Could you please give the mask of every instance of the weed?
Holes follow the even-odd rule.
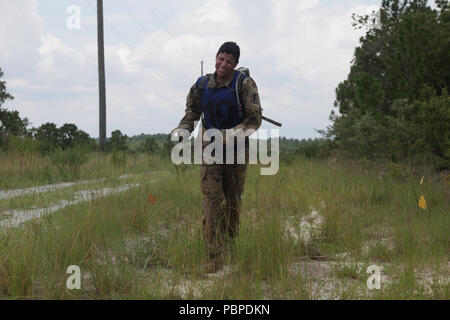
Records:
[[[75,147],[65,150],[59,149],[53,152],[51,156],[51,160],[53,165],[57,168],[61,176],[67,180],[71,180],[78,179],[80,175],[81,166],[88,161],[88,157],[87,150],[82,147]]]

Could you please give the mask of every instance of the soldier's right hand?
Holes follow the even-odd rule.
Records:
[[[172,141],[176,141],[178,140],[179,142],[183,141],[184,136],[185,137],[188,138],[189,136],[190,135],[188,130],[181,128],[176,128],[172,130],[171,135],[171,139]]]

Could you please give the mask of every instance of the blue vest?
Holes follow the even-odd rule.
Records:
[[[209,76],[200,77],[196,83],[197,88],[201,85],[203,85],[202,91],[201,102],[203,117],[203,122],[207,130],[211,128],[222,129],[230,129],[242,122],[243,118],[241,112],[239,103],[236,94],[236,85],[240,72],[236,71],[232,82],[229,87],[213,88],[208,87]],[[242,80],[246,76],[241,73]]]

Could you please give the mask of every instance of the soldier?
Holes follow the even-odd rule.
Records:
[[[191,133],[194,129],[194,123],[202,117],[202,132],[212,128],[221,130],[223,134],[223,148],[224,160],[226,156],[226,129],[242,130],[247,133],[249,129],[256,131],[260,127],[262,119],[261,109],[257,86],[252,78],[241,73],[235,69],[239,61],[240,53],[239,46],[234,42],[226,42],[219,49],[216,55],[215,72],[199,78],[191,88],[187,98],[185,113],[177,128],[172,131],[172,135],[179,135],[178,129],[186,129]],[[201,168],[201,188],[203,195],[202,205],[203,217],[202,227],[203,237],[210,260],[208,264],[208,269],[214,272],[220,269],[223,264],[222,253],[236,236],[238,231],[239,216],[248,162],[248,137],[245,144],[246,160],[244,164],[237,164],[235,151],[234,164],[222,163],[206,164],[203,157]],[[236,93],[236,83],[241,77],[243,79],[238,91],[239,97]],[[211,142],[202,142],[203,150]]]

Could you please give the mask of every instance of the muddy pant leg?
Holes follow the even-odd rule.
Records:
[[[225,222],[224,228],[227,235],[232,239],[236,237],[238,233],[240,209],[242,202],[242,195],[244,188],[247,166],[244,164],[236,164],[234,165],[226,165],[224,171],[224,178],[223,186],[226,204],[224,210],[225,218],[224,222]]]
[[[223,220],[224,216],[223,212],[224,200],[224,196],[222,184],[222,179],[223,165],[207,165],[203,164],[201,167],[201,189],[203,194],[202,205],[203,215],[204,215],[202,224],[203,230],[203,237],[207,251],[211,258],[217,257],[220,253],[223,245]]]

